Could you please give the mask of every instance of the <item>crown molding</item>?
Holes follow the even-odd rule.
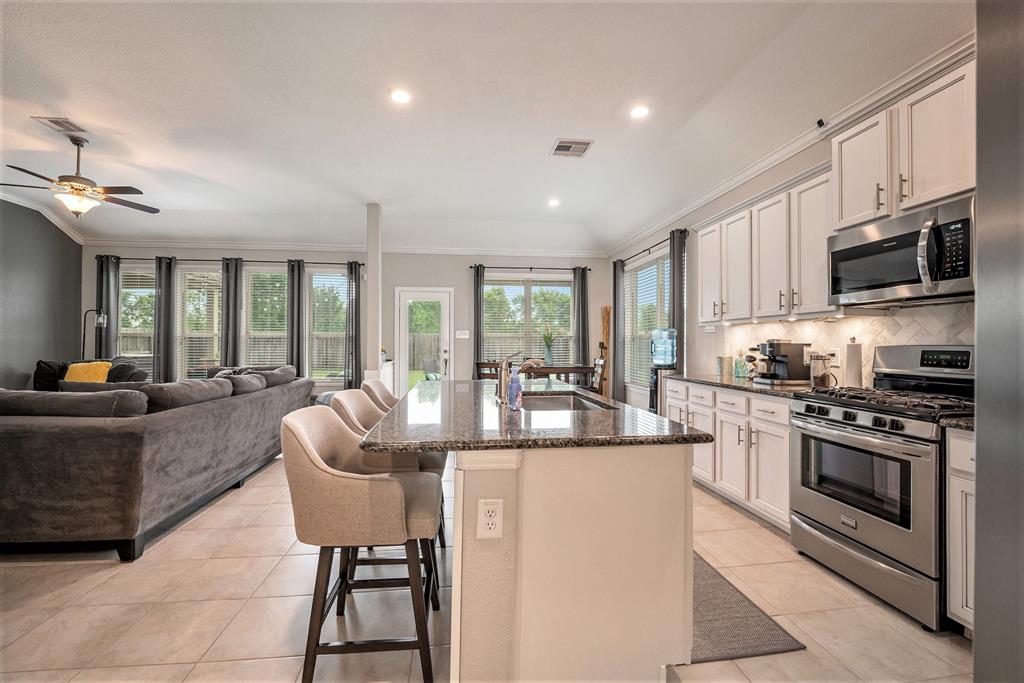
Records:
[[[31,209],[36,211],[52,223],[79,245],[85,245],[85,240],[81,234],[70,225],[65,219],[55,212],[49,207],[39,202],[15,195],[0,189],[0,199]]]
[[[689,214],[823,139],[828,138],[857,123],[862,119],[888,106],[904,95],[944,72],[970,59],[976,51],[975,33],[971,32],[955,40],[928,57],[856,101],[843,108],[830,117],[823,128],[814,127],[801,133],[780,147],[671,213],[641,228],[639,232],[615,245],[605,256],[613,258],[635,246],[640,241],[660,231]]]
[[[529,250],[517,249],[480,249],[432,247],[386,246],[382,249],[386,253],[415,254],[446,255],[484,256],[524,257],[571,258],[586,258],[603,259],[607,258],[607,253],[603,250],[583,251],[585,250],[561,251],[546,249]]]

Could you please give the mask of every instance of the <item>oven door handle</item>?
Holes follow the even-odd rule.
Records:
[[[932,280],[928,265],[928,245],[930,241],[932,228],[937,224],[937,217],[931,217],[924,224],[921,230],[917,247],[917,254],[916,258],[919,273],[925,292],[930,293],[934,293],[937,289],[937,284]]]
[[[833,429],[806,422],[793,416],[791,423],[797,430],[803,433],[826,437],[836,441],[847,443],[889,455],[896,458],[909,461],[913,458],[926,458],[935,455],[937,447],[933,445],[919,444],[903,441],[897,442],[858,434],[850,431]]]

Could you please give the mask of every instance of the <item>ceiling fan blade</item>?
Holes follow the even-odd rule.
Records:
[[[97,197],[101,200],[110,203],[142,211],[153,214],[159,213],[159,209],[141,204],[106,195]]]
[[[19,167],[11,165],[7,165],[8,167],[19,171],[36,177],[46,181],[55,185],[56,181],[50,178],[26,169]]]
[[[140,195],[144,193],[140,190],[131,186],[102,186],[93,188],[95,192],[108,195],[113,194],[121,194]]]
[[[13,187],[27,188],[36,189],[47,189],[47,190],[51,189],[50,187],[42,186],[23,185],[19,184],[0,183],[0,186]]]

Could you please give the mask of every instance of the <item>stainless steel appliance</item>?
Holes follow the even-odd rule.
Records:
[[[766,365],[766,370],[757,374],[753,379],[754,383],[780,387],[788,387],[810,385],[810,368],[805,362],[805,350],[811,346],[806,343],[795,343],[782,339],[770,339],[749,350],[758,352],[764,357],[760,360]]]
[[[970,196],[865,226],[844,230],[828,239],[830,258],[830,288],[829,303],[835,305],[881,305],[931,303],[938,297],[953,300],[973,298],[974,286],[973,250],[974,240],[974,197]]]
[[[933,629],[939,628],[942,598],[942,489],[944,458],[942,416],[973,415],[974,362],[972,346],[881,346],[875,348],[873,388],[824,388],[795,394],[791,424],[791,540],[794,546]]]

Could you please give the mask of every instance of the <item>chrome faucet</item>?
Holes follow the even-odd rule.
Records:
[[[496,389],[496,397],[499,403],[503,405],[507,404],[508,386],[509,388],[511,369],[511,359],[515,356],[520,355],[523,351],[517,351],[507,356],[500,361],[498,367],[498,381]]]

